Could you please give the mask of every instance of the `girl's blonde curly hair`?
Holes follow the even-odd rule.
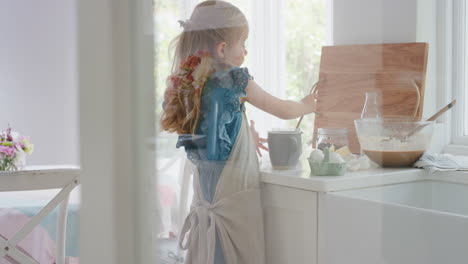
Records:
[[[224,1],[205,1],[196,6],[189,20],[179,22],[184,29],[182,33],[172,41],[171,45],[174,49],[172,73],[167,80],[167,87],[164,96],[164,109],[161,120],[162,129],[171,132],[175,132],[179,134],[194,134],[196,129],[200,114],[201,102],[201,91],[206,81],[206,76],[212,73],[214,65],[204,66],[202,72],[195,74],[184,66],[193,65],[196,67],[207,53],[211,55],[210,63],[223,62],[217,59],[215,49],[217,44],[224,42],[229,44],[239,40],[248,33],[248,23],[243,13],[236,6]]]

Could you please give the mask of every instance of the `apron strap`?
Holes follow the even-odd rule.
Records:
[[[199,203],[193,207],[184,222],[179,240],[179,247],[184,250],[191,248],[199,252],[192,252],[193,256],[197,259],[199,263],[213,264],[214,262],[216,235],[216,222],[217,216],[213,209],[212,205],[205,201],[206,202]],[[187,242],[185,239],[188,232]]]

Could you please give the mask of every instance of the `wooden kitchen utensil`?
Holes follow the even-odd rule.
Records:
[[[456,103],[456,100],[454,100],[446,106],[440,110],[435,114],[426,120],[429,121],[434,121],[447,111],[453,107]],[[405,136],[404,135],[404,140],[406,140],[412,136],[423,128],[429,124],[423,124],[425,125],[420,125],[413,130]]]
[[[447,111],[453,107],[456,103],[456,100],[454,100],[446,106],[440,110],[435,114],[428,119],[426,120],[429,121],[434,121]]]
[[[309,95],[314,93],[319,82],[318,80],[312,87],[309,93]],[[296,126],[296,130],[298,129],[304,117],[304,115],[302,115],[299,120]]]
[[[384,117],[421,117],[423,109],[425,80],[428,49],[428,43],[401,43],[399,44],[379,44],[335,46],[326,46],[322,48],[319,78],[320,84],[317,88],[317,93],[321,95],[317,105],[317,113],[315,117],[314,136],[318,128],[347,128],[349,133],[350,150],[354,153],[360,153],[360,148],[354,126],[354,120],[359,119],[363,108],[366,92],[377,92],[381,94],[381,112]]]

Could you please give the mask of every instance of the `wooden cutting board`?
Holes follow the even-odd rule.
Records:
[[[323,46],[322,51],[318,86],[316,91],[319,97],[314,129],[314,143],[318,128],[347,128],[349,132],[350,150],[354,153],[360,153],[360,148],[355,131],[354,120],[360,118],[365,101],[365,92],[378,91],[382,96],[381,100],[382,104],[381,111],[384,116],[412,116],[421,117],[423,110],[424,92],[428,50],[428,43],[401,43],[395,44],[348,45],[344,46]]]

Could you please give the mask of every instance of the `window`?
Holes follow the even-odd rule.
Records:
[[[453,108],[452,123],[452,143],[459,145],[468,145],[468,91],[466,87],[468,76],[468,40],[467,42],[468,31],[467,6],[465,0],[453,0],[453,44],[453,86],[452,97],[457,100],[457,106]]]
[[[464,104],[460,108],[462,112],[460,116],[464,125],[462,137],[468,138],[468,89],[465,84],[464,88],[459,87],[460,90],[459,93],[462,97],[464,101],[462,103]],[[467,17],[468,13],[468,5],[466,5],[466,1],[464,1],[465,7],[464,11],[465,10],[464,14],[465,18],[464,29],[464,35],[465,39],[464,43],[465,53],[465,65],[468,65],[468,52],[466,52],[468,49],[468,41],[466,41],[466,37],[468,36],[468,21]],[[468,69],[466,66],[465,69],[465,80],[468,80]],[[464,142],[468,144],[468,139]]]

